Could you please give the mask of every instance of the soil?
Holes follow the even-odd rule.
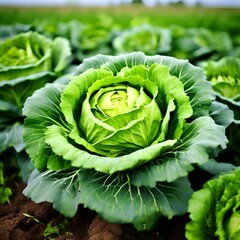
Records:
[[[185,229],[185,225],[188,220],[187,216],[176,217],[170,220],[163,218],[159,224],[154,230],[147,232],[139,232],[130,225],[113,224],[103,220],[94,212],[81,206],[80,205],[77,213],[73,219],[67,219],[55,210],[54,209],[51,204],[46,202],[37,204],[28,199],[21,193],[25,186],[25,185],[21,180],[19,184],[15,182],[12,187],[13,193],[9,203],[0,206],[0,239],[3,240],[83,240],[185,240],[184,233]]]

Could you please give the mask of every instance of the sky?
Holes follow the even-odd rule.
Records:
[[[67,3],[77,3],[83,5],[89,5],[91,6],[98,5],[96,6],[103,5],[101,6],[110,4],[112,5],[116,5],[120,3],[128,3],[131,1],[129,0],[50,0],[52,1],[46,0],[0,0],[0,5],[55,5],[55,4],[59,5],[63,5]],[[231,6],[240,7],[240,0],[198,0],[198,2],[200,2],[204,5],[209,6]],[[168,0],[143,0],[146,5],[150,6],[154,6],[157,2],[160,3],[167,3],[170,1]],[[186,4],[190,5],[194,5],[197,1],[197,0],[183,0]],[[173,1],[175,0],[170,0]]]

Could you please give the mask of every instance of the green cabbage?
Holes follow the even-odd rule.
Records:
[[[240,98],[240,60],[239,58],[229,57],[224,57],[217,61],[207,61],[204,67],[204,69],[206,73],[207,78],[211,83],[215,92],[226,98],[232,99],[233,100],[237,102],[239,102]]]
[[[114,23],[112,19],[104,15],[98,15],[95,23],[93,24],[82,23],[74,20],[67,23],[67,32],[66,36],[70,41],[75,57],[78,61],[82,62],[83,59],[88,57],[93,56],[99,53],[106,54],[111,54],[112,52],[111,44],[113,37],[113,27]]]
[[[47,201],[52,202],[54,207],[63,214],[67,216],[73,216],[76,212],[79,203],[94,210],[108,221],[122,223],[132,223],[139,231],[154,228],[162,215],[169,218],[186,213],[188,200],[193,192],[187,178],[188,173],[194,169],[194,165],[208,162],[209,158],[217,156],[219,152],[226,147],[225,126],[216,124],[214,120],[209,114],[214,98],[210,83],[206,80],[202,69],[193,66],[187,61],[164,56],[147,56],[141,52],[132,53],[118,56],[99,55],[85,60],[76,70],[75,75],[67,85],[48,84],[28,98],[23,109],[25,117],[23,136],[26,150],[36,167],[31,175],[26,188],[24,194],[36,202]]]
[[[93,56],[99,53],[104,54],[112,54],[112,44],[113,34],[115,26],[113,19],[108,16],[101,14],[97,14],[95,19],[94,24],[90,23],[84,23],[76,20],[72,20],[68,22],[60,22],[38,21],[35,25],[37,31],[43,34],[52,38],[57,37],[63,37],[69,40],[72,50],[72,57],[75,63],[83,62],[81,61],[87,57]]]
[[[166,53],[170,51],[171,47],[171,35],[170,30],[146,24],[143,24],[121,32],[119,35],[114,38],[113,43],[113,47],[117,53],[126,53],[136,51],[141,51],[146,54],[153,55],[161,53]]]
[[[239,128],[240,120],[240,58],[229,57],[224,57],[217,61],[206,61],[203,65],[207,78],[212,85],[213,89],[217,96],[217,101],[225,104],[228,108],[232,110],[234,114],[234,122],[227,129],[227,136],[229,140],[229,145],[226,151],[223,152],[227,154],[222,154],[221,158],[224,162],[227,159],[233,163],[238,166],[240,165],[240,148],[239,150],[240,132]]]
[[[231,172],[220,175],[219,177],[209,181],[204,184],[203,189],[199,190],[193,194],[189,202],[189,209],[190,217],[191,221],[186,225],[186,235],[187,239],[192,240],[210,240],[214,239],[225,240],[238,240],[240,236],[240,190],[240,172],[239,168]]]
[[[14,85],[10,81],[15,79],[14,83],[22,81],[21,77],[29,77],[35,74],[39,74],[39,78],[41,75],[40,73],[50,74],[49,75],[61,72],[66,67],[67,63],[67,58],[70,54],[70,50],[68,41],[62,38],[57,38],[54,40],[49,39],[44,36],[34,32],[29,32],[25,33],[22,33],[15,36],[0,43],[0,78],[1,86],[7,82],[11,85]]]
[[[19,34],[0,42],[0,133],[1,131],[0,138],[2,140],[0,144],[0,152],[12,146],[18,149],[21,149],[21,141],[22,123],[23,119],[22,110],[23,105],[27,97],[32,95],[35,90],[41,88],[48,82],[54,81],[56,77],[63,73],[68,64],[68,59],[71,53],[68,40],[61,38],[57,38],[53,40],[49,39],[44,36],[34,32],[28,32]]]
[[[174,26],[170,29],[172,29],[172,48],[171,55],[178,58],[188,59],[192,62],[198,61],[202,59],[218,59],[221,57],[225,56],[233,49],[233,45],[232,40],[230,36],[227,32],[221,31],[213,31],[209,29],[203,28],[185,28],[178,26]]]

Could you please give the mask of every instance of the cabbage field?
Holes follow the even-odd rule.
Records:
[[[56,8],[4,7],[0,9],[0,200],[0,240],[21,239],[145,240],[149,239],[174,240],[236,240],[240,239],[240,66],[240,34],[239,29],[240,9],[220,9],[197,7],[159,7],[127,6],[96,8],[82,8],[74,7]]]

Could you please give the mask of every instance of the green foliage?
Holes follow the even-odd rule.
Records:
[[[3,40],[7,38],[11,37],[20,33],[27,32],[31,30],[32,26],[31,24],[24,24],[16,23],[18,24],[1,25],[0,26],[0,39]]]
[[[68,40],[61,38],[56,38],[52,40],[36,32],[28,31],[31,27],[23,25],[17,25],[10,27],[0,28],[0,31],[4,30],[0,35],[4,37],[0,44],[0,131],[0,149],[1,163],[0,203],[2,204],[9,201],[12,191],[9,187],[5,186],[5,178],[14,180],[14,175],[20,175],[18,166],[12,167],[9,163],[12,163],[12,152],[14,152],[13,156],[15,164],[21,158],[25,168],[22,172],[22,177],[26,182],[31,167],[26,167],[29,162],[29,157],[23,157],[24,147],[22,139],[22,125],[23,121],[22,108],[25,101],[35,90],[44,86],[47,82],[51,82],[64,71],[69,63],[70,47]],[[14,173],[8,173],[10,169]],[[20,154],[16,156],[16,152]]]
[[[9,198],[12,194],[12,192],[10,188],[5,185],[4,171],[3,164],[4,163],[0,162],[0,204],[2,204],[9,203],[10,199]]]
[[[144,2],[141,0],[132,0],[132,3],[137,4],[142,4]]]
[[[169,29],[159,28],[161,27],[155,27],[151,25],[144,24],[122,31],[119,35],[114,38],[113,43],[113,47],[117,53],[124,53],[137,51],[141,51],[147,54],[152,55],[170,52],[171,48],[171,33]]]
[[[67,226],[69,223],[69,222],[66,218],[59,222],[59,223],[54,225],[50,222],[49,222],[44,230],[43,235],[43,237],[48,239],[50,240],[54,240],[56,236],[57,238],[62,232],[66,232],[67,235],[72,234],[70,233],[65,231]],[[45,224],[42,222],[34,216],[27,213],[23,213],[24,216],[30,219],[31,219],[37,223],[41,225]]]
[[[211,83],[215,92],[226,98],[231,99],[239,103],[240,97],[240,58],[236,58],[227,56],[229,57],[226,57],[222,58],[218,61],[208,61],[206,62],[204,67],[206,74],[207,78]]]
[[[28,182],[24,194],[37,203],[45,201],[51,202],[56,209],[67,217],[75,216],[79,203],[95,211],[108,221],[123,224],[130,223],[140,231],[152,229],[158,224],[162,216],[170,219],[174,216],[185,214],[198,176],[188,178],[189,174],[197,168],[212,176],[236,168],[240,163],[239,140],[239,123],[240,119],[239,104],[239,37],[235,27],[240,25],[235,10],[230,14],[225,10],[211,10],[211,15],[206,16],[207,9],[201,8],[201,17],[195,9],[181,8],[181,17],[178,13],[180,8],[161,8],[147,9],[136,4],[135,8],[127,7],[134,15],[134,20],[128,13],[114,14],[114,8],[101,9],[109,14],[78,13],[73,8],[70,16],[63,14],[55,15],[53,8],[47,21],[41,21],[45,12],[41,12],[41,20],[37,20],[37,12],[32,11],[35,20],[25,24],[20,24],[0,26],[0,123],[0,191],[2,204],[8,202],[12,191],[7,185],[8,181],[20,175],[17,163],[20,167],[22,179]],[[236,240],[239,236],[239,214],[237,206],[231,213],[227,207],[237,202],[230,196],[236,190],[232,183],[225,187],[225,177],[221,176],[219,186],[213,189],[214,181],[205,184],[203,190],[194,194],[189,206],[192,221],[187,228],[187,237],[198,236],[204,238],[218,234],[222,240],[226,235]],[[50,239],[58,237],[68,223],[64,222],[56,225],[49,223],[44,232],[44,237]],[[219,190],[216,197],[222,197],[217,208],[213,206],[216,199],[211,197]],[[203,199],[207,196],[205,208],[195,197]],[[225,206],[222,198],[230,200]],[[12,176],[8,174],[12,169],[16,171]],[[223,187],[233,188],[224,192]],[[201,206],[201,211],[197,213],[197,206]],[[200,216],[204,211],[204,218]]]
[[[172,50],[171,54],[178,58],[186,58],[190,60],[195,62],[206,58],[211,59],[218,59],[226,54],[232,50],[233,46],[232,40],[229,34],[225,32],[212,31],[206,28],[185,28],[178,26],[173,26],[172,29],[173,41]]]
[[[59,236],[62,231],[64,231],[65,228],[68,223],[68,220],[66,219],[63,220],[65,221],[58,223],[58,224],[54,226],[50,223],[49,223],[43,233],[43,235],[45,238],[52,239],[56,239],[52,237],[54,237],[57,236],[55,237]]]
[[[156,26],[169,27],[172,25],[179,25],[187,28],[204,27],[216,31],[225,31],[236,37],[238,33],[237,28],[238,30],[239,22],[239,9],[218,8],[188,7],[179,9],[178,7],[164,6],[156,6],[153,8],[147,7],[140,4],[135,4],[131,5],[123,5],[117,6],[101,7],[101,11],[95,8],[73,7],[55,8],[27,7],[6,7],[2,6],[0,10],[1,24],[6,24],[23,23],[31,25],[33,24],[37,26],[42,23],[43,19],[47,19],[47,23],[49,31],[55,28],[52,26],[59,22],[67,22],[72,20],[76,20],[85,23],[96,24],[99,19],[99,12],[112,18],[114,22],[119,24],[121,28],[129,28],[129,25],[134,18],[149,19],[149,23]]]
[[[10,150],[3,152],[5,153],[0,154],[0,204],[10,203],[10,198],[12,195],[13,194],[9,184],[12,182],[14,182],[19,180],[19,171],[17,165],[16,154],[14,150],[12,149],[8,149]]]
[[[60,74],[64,71],[68,64],[68,58],[70,54],[70,46],[67,40],[62,38],[57,38],[53,40],[46,38],[46,37],[35,32],[27,32],[18,34],[4,40],[0,44],[0,100],[1,104],[0,111],[0,130],[1,134],[0,153],[13,146],[18,151],[23,150],[22,136],[22,124],[23,118],[21,110],[26,99],[29,96],[37,89],[43,87],[47,82],[51,82]]]
[[[216,236],[219,240],[232,239],[239,239],[239,206],[240,202],[239,201],[240,173],[239,169],[235,169],[235,170],[221,175],[217,178],[211,180],[204,184],[203,189],[198,191],[193,194],[189,202],[189,209],[190,217],[191,221],[186,225],[186,235],[187,239],[192,240],[196,239],[199,240],[207,240],[214,239]]]
[[[217,61],[207,60],[203,65],[207,78],[211,84],[217,96],[217,101],[225,105],[233,111],[233,117],[234,121],[227,129],[226,134],[229,140],[228,148],[221,154],[220,159],[222,162],[226,161],[226,157],[230,159],[228,161],[238,166],[240,165],[240,152],[238,143],[240,139],[239,137],[240,135],[239,125],[240,121],[240,85],[239,79],[240,69],[240,59],[230,56],[225,57]]]

